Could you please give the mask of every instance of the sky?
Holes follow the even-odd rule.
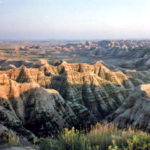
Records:
[[[0,40],[82,40],[115,39],[150,39],[150,0],[0,0]]]

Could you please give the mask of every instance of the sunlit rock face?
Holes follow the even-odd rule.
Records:
[[[117,110],[121,108],[127,100],[130,102],[130,96],[133,91],[139,91],[139,95],[143,88],[148,93],[148,89],[140,84],[147,83],[150,79],[150,72],[139,72],[130,70],[113,72],[106,67],[100,62],[95,63],[94,65],[82,64],[69,64],[63,61],[60,65],[54,66],[46,64],[38,68],[27,68],[23,66],[6,71],[0,71],[0,124],[12,129],[21,134],[28,135],[32,138],[34,135],[41,136],[45,136],[53,134],[57,134],[58,131],[66,127],[68,128],[72,126],[81,127],[86,127],[91,124],[101,121],[114,112],[116,117],[111,120],[117,121],[118,115],[115,114]],[[135,88],[140,85],[141,85],[141,89]],[[142,101],[139,105],[141,104],[145,107]],[[136,93],[134,101],[136,101]],[[129,121],[128,123],[133,123]]]

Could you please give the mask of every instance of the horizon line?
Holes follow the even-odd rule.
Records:
[[[24,39],[0,39],[0,42],[25,42],[25,41],[29,42],[33,41],[31,42],[36,42],[40,41],[38,42],[43,41],[44,42],[55,41],[53,42],[58,41],[67,41],[65,42],[70,41],[108,41],[106,40],[111,41],[111,40],[114,41],[118,41],[123,40],[124,41],[131,40],[135,41],[133,40],[137,41],[135,40],[141,41],[146,40],[150,40],[150,38],[108,38],[94,39],[67,39],[63,38],[65,39],[28,39],[30,40]]]

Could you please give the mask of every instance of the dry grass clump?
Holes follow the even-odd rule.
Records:
[[[13,146],[20,145],[20,140],[19,136],[18,136],[15,134],[10,133],[7,131],[6,131],[0,135],[0,147],[3,146],[1,147],[8,146]]]
[[[64,130],[57,138],[45,138],[47,139],[42,138],[40,139],[39,146],[41,150],[150,150],[150,135],[147,133],[139,130],[135,130],[130,128],[122,130],[117,128],[114,124],[110,124],[106,123],[104,124],[96,124],[98,125],[92,127],[90,131],[91,132],[86,133],[80,132],[73,127],[71,130],[65,129]]]

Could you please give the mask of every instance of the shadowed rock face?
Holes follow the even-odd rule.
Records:
[[[123,128],[130,124],[141,129],[143,129],[149,131],[150,131],[150,95],[150,84],[144,84],[139,86],[132,91],[131,92],[129,96],[117,110],[109,116],[106,118],[110,121],[112,121],[118,124],[119,124],[120,127]]]
[[[70,107],[64,100],[57,91],[50,89],[46,89],[41,87],[36,83],[25,83],[21,84],[11,80],[9,80],[5,79],[3,83],[3,88],[0,93],[1,96],[0,101],[0,117],[1,123],[9,128],[10,128],[21,134],[29,136],[28,135],[28,130],[32,131],[34,133],[39,136],[45,135],[56,134],[56,132],[64,128],[65,127],[69,127],[73,125],[78,121],[76,116]],[[83,112],[87,113],[87,110],[83,111]],[[88,115],[87,117],[87,123],[88,121]],[[31,136],[33,136],[32,133]],[[5,92],[2,91],[4,90]]]
[[[57,134],[58,131],[66,127],[76,126],[77,127],[81,126],[85,127],[98,121],[102,121],[108,115],[112,114],[117,118],[113,121],[120,122],[117,119],[121,113],[112,113],[119,109],[123,110],[122,106],[126,101],[130,101],[131,94],[134,90],[137,91],[136,87],[142,84],[147,83],[150,79],[150,72],[139,72],[128,70],[123,72],[121,71],[114,72],[105,67],[102,63],[98,62],[94,65],[82,64],[69,64],[65,62],[57,66],[45,65],[39,68],[27,68],[24,66],[6,71],[0,71],[0,124],[1,124],[21,134],[32,138],[34,134],[38,136],[45,136],[53,134]],[[141,102],[138,106],[140,107],[142,103],[142,98]],[[135,102],[138,99],[134,99]],[[142,91],[142,88],[139,93]]]

